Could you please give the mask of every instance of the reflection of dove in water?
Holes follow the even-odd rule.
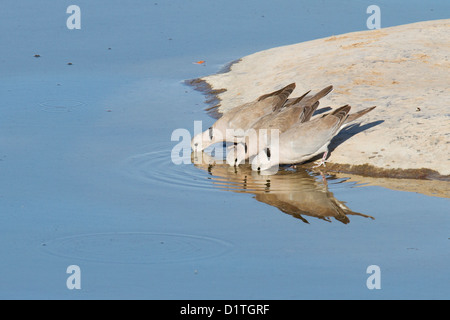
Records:
[[[310,216],[330,222],[332,217],[343,223],[349,223],[349,215],[358,215],[364,217],[373,219],[373,217],[352,211],[340,201],[335,198],[332,192],[328,191],[326,180],[321,181],[310,175],[307,171],[300,169],[296,172],[279,172],[278,174],[270,176],[265,176],[251,170],[250,166],[246,165],[237,167],[232,167],[225,164],[215,164],[215,160],[212,157],[204,156],[206,162],[195,166],[208,172],[211,176],[210,180],[215,187],[225,190],[240,193],[249,193],[255,195],[255,199],[261,202],[268,204],[277,208],[281,211],[301,220],[307,223],[308,221],[302,216]]]
[[[264,193],[256,194],[255,198],[259,201],[276,207],[281,211],[301,220],[306,223],[309,222],[302,216],[309,216],[328,221],[333,218],[345,224],[350,223],[349,215],[357,215],[373,219],[373,217],[352,211],[342,202],[336,199],[332,192],[328,191],[326,186],[322,183],[320,183],[310,176],[304,171],[300,169],[297,173],[296,179],[309,179],[309,188],[305,186],[304,190]],[[276,175],[271,177],[276,177]]]
[[[227,130],[231,129],[236,131],[241,130],[245,131],[249,128],[259,119],[267,114],[277,110],[283,106],[288,98],[295,88],[295,83],[293,83],[277,91],[267,94],[261,96],[252,102],[246,103],[227,112],[220,118],[207,130],[197,135],[192,139],[191,144],[192,149],[196,152],[199,152],[211,145],[218,142],[226,141],[226,139],[234,140],[234,136],[226,137]]]
[[[320,153],[325,153],[319,165],[324,164],[328,151],[328,146],[332,138],[351,122],[374,109],[375,107],[368,108],[353,114],[349,115],[351,107],[347,105],[337,109],[332,112],[307,122],[298,122],[279,135],[278,145],[275,145],[275,151],[268,148],[261,150],[252,162],[252,166],[253,170],[266,170],[280,164],[294,164],[301,163],[313,158]]]
[[[307,96],[309,91],[299,98],[293,99],[289,99],[283,107],[259,119],[250,129],[245,132],[245,140],[237,145],[234,149],[229,150],[227,157],[227,163],[231,165],[238,165],[242,163],[247,159],[255,155],[261,150],[270,144],[269,137],[272,129],[278,130],[277,133],[281,134],[298,122],[308,122],[319,105],[319,100],[328,94],[332,90],[333,86],[328,86],[316,94],[311,96]]]

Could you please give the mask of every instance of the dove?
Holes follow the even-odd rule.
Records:
[[[263,95],[251,102],[246,103],[227,112],[220,118],[208,129],[194,137],[191,142],[191,147],[194,152],[199,152],[211,145],[215,143],[230,140],[234,142],[236,138],[242,138],[243,132],[248,129],[257,121],[262,117],[270,113],[282,108],[295,88],[295,83],[292,83],[281,89],[268,94]],[[226,131],[232,129],[234,133],[229,136]]]
[[[300,97],[295,99],[289,99],[283,107],[259,119],[245,134],[246,139],[229,152],[227,156],[227,163],[230,165],[238,165],[250,157],[255,155],[269,144],[268,137],[271,130],[275,129],[280,134],[284,132],[297,122],[308,122],[319,105],[319,100],[332,91],[333,86],[328,86],[316,94],[308,97],[309,91],[304,94]]]
[[[375,107],[370,107],[350,115],[349,114],[351,108],[348,104],[327,114],[307,122],[297,122],[286,131],[279,135],[278,144],[274,144],[260,151],[255,157],[252,162],[252,169],[261,171],[269,169],[280,164],[295,164],[304,162],[313,158],[318,154],[325,153],[317,166],[325,165],[325,160],[328,153],[328,146],[332,139],[345,127],[358,118],[374,109]]]

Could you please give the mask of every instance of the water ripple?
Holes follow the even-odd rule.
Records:
[[[116,233],[105,233],[85,234],[62,238],[53,239],[45,243],[43,247],[46,252],[60,257],[90,261],[107,263],[128,264],[150,264],[183,262],[218,257],[227,253],[233,247],[231,243],[219,239],[196,235],[182,234],[139,232],[118,232]]]

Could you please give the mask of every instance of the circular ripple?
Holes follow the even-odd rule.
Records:
[[[190,154],[188,158],[184,157],[185,163],[175,164],[172,160],[172,150],[162,149],[157,147],[153,147],[149,150],[156,149],[155,151],[134,155],[126,159],[122,165],[124,172],[130,177],[135,180],[150,184],[158,183],[174,186],[178,188],[183,187],[191,189],[211,189],[210,174],[204,170],[199,170],[191,163]]]
[[[124,264],[152,264],[181,262],[212,258],[220,256],[228,252],[232,246],[230,243],[214,238],[193,235],[161,233],[106,233],[88,234],[56,239],[46,242],[44,247],[47,252],[54,255],[67,258],[98,262]]]
[[[75,100],[49,100],[39,104],[43,111],[50,112],[69,112],[83,105],[83,102]]]

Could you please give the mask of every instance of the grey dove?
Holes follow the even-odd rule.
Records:
[[[296,123],[308,122],[319,105],[319,100],[332,91],[333,86],[328,86],[312,96],[306,96],[311,92],[309,91],[300,97],[295,99],[289,99],[283,107],[260,118],[245,134],[245,139],[234,148],[234,150],[229,150],[227,157],[227,163],[230,165],[238,165],[242,163],[247,159],[255,155],[269,143],[269,133],[275,128],[279,133],[283,133]]]
[[[367,108],[351,115],[349,115],[351,107],[347,105],[335,110],[327,114],[307,122],[298,122],[292,126],[286,131],[280,134],[278,142],[271,145],[260,151],[254,158],[252,162],[252,169],[261,171],[269,169],[280,164],[295,164],[304,162],[313,158],[319,154],[324,153],[323,157],[318,166],[324,165],[328,152],[328,146],[332,139],[345,127],[358,118],[374,109],[376,106]]]
[[[227,112],[220,118],[208,129],[194,137],[191,142],[191,146],[194,152],[198,152],[203,150],[209,146],[215,143],[229,140],[233,141],[238,138],[257,121],[262,117],[283,107],[289,96],[295,88],[295,83],[292,83],[281,89],[268,94],[263,95],[251,102],[246,103]],[[227,136],[227,130],[237,132],[242,132],[240,135],[236,136],[237,135]]]

